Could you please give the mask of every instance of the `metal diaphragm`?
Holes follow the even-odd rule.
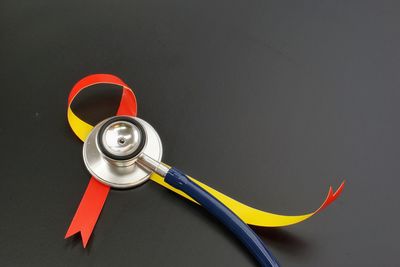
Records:
[[[151,171],[135,163],[138,156],[143,153],[156,160],[161,161],[162,155],[162,144],[159,136],[153,127],[143,120],[135,117],[125,116],[115,116],[101,122],[95,126],[85,141],[83,148],[83,156],[85,164],[89,172],[99,181],[115,188],[127,188],[136,186],[148,180]]]

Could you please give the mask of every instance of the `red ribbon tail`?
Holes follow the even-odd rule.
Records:
[[[315,213],[317,213],[321,211],[331,204],[333,202],[339,197],[343,190],[344,189],[346,180],[344,180],[340,185],[336,191],[334,193],[332,186],[330,187],[326,198],[322,205],[321,205]]]
[[[82,239],[83,247],[86,247],[95,225],[103,207],[109,191],[110,187],[97,181],[94,177],[92,177],[84,194],[65,236],[67,238],[80,232]]]

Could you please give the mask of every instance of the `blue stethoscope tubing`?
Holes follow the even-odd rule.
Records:
[[[115,186],[121,186],[122,188],[126,186],[136,185],[141,182],[152,172],[164,177],[165,182],[175,188],[185,193],[202,206],[230,230],[247,248],[254,256],[262,267],[278,267],[279,265],[262,241],[253,230],[232,211],[216,198],[192,181],[187,175],[175,168],[172,168],[152,157],[160,159],[162,152],[161,142],[155,130],[147,123],[141,119],[125,116],[117,116],[109,119],[98,126],[96,126],[85,142],[83,150],[84,161],[89,171],[100,180]],[[141,168],[134,168],[135,164],[139,164]],[[121,174],[129,174],[122,177]]]
[[[258,261],[261,266],[266,267],[278,267],[280,266],[266,246],[255,232],[234,213],[222,203],[206,191],[192,181],[186,175],[176,168],[170,168],[165,177],[165,182],[189,195],[222,223],[242,242]]]

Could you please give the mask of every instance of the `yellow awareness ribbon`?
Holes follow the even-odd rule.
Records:
[[[193,181],[220,201],[230,209],[245,222],[250,225],[265,227],[277,227],[290,225],[298,223],[307,219],[319,212],[335,200],[339,196],[343,189],[346,181],[343,181],[336,191],[333,191],[332,187],[330,187],[324,202],[320,206],[320,207],[312,212],[306,214],[289,216],[285,215],[275,214],[256,209],[246,205],[234,199],[191,177],[190,177]],[[74,133],[83,141],[86,139],[93,127],[93,126],[79,118],[72,110],[70,106],[72,100],[70,98],[67,113],[68,121]],[[180,190],[174,188],[165,182],[163,177],[153,173],[150,177],[151,180],[189,200],[198,204],[197,202]],[[126,90],[130,88],[124,88]]]

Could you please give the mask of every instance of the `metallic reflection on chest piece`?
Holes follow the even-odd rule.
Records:
[[[152,126],[143,120],[135,117],[121,116],[117,116],[105,120],[96,125],[86,140],[83,147],[83,156],[86,167],[93,176],[101,182],[115,188],[130,188],[141,184],[147,181],[152,171],[140,164],[135,164],[138,158],[144,161],[150,161],[154,159],[157,165],[161,161],[163,149],[160,137]]]
[[[136,126],[131,123],[123,121],[118,121],[112,123],[104,129],[104,133],[101,138],[102,143],[105,149],[110,153],[119,156],[127,156],[137,150],[139,146],[140,142],[142,138],[141,134],[137,126]]]

